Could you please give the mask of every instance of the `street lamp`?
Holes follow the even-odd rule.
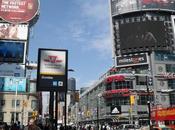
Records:
[[[147,99],[148,113],[148,118],[149,122],[148,120],[149,129],[151,129],[151,110],[150,97],[149,85],[151,81],[149,80],[152,80],[147,74],[146,79],[146,83],[147,95]]]

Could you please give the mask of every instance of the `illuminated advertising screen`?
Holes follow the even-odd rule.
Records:
[[[138,5],[137,0],[119,0],[121,1],[117,0],[111,0],[111,11],[112,15],[116,15],[128,12],[130,12],[138,10]]]
[[[0,91],[3,92],[16,92],[17,89],[17,92],[25,92],[26,90],[26,78],[22,77],[0,77]]]
[[[170,10],[174,10],[175,8],[175,1],[173,0],[140,0],[141,2],[141,8],[144,9],[155,9]]]
[[[138,52],[144,52],[158,49],[159,50],[164,49],[169,46],[172,46],[173,42],[173,33],[172,28],[171,21],[167,21],[161,17],[146,17],[143,16],[139,17],[126,18],[114,20],[115,21],[114,26],[114,31],[115,43],[116,51],[118,50],[122,51],[120,53],[122,54]]]
[[[170,11],[174,11],[175,7],[175,1],[173,0],[111,0],[111,11],[112,15],[117,15],[125,13],[137,11],[144,10],[161,10]]]
[[[27,24],[23,24],[17,25],[19,24],[14,25],[16,24],[1,23],[0,24],[0,39],[4,39],[17,40],[27,40],[28,32],[28,26]]]
[[[145,22],[140,22],[128,23],[120,24],[119,27],[120,32],[121,48],[122,49],[136,48],[146,46],[163,46],[169,44],[167,43],[166,42],[166,33],[164,23],[163,21],[147,21]],[[160,32],[162,33],[159,33]]]
[[[49,49],[39,49],[38,58],[38,63],[39,63],[38,67],[38,71],[37,76],[38,76],[37,81],[37,90],[40,91],[67,91],[67,50]]]
[[[25,42],[13,41],[0,41],[0,62],[16,63],[24,63],[25,51]]]

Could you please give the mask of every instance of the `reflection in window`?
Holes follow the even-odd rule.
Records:
[[[156,51],[155,54],[155,60],[160,61],[174,61],[175,57],[175,54],[173,53],[161,51],[160,53],[160,51]]]

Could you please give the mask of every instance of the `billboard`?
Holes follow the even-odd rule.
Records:
[[[141,3],[141,9],[159,9],[162,10],[160,9],[165,10],[170,10],[174,11],[175,7],[175,1],[173,0],[139,0],[141,1],[140,5]]]
[[[122,54],[139,52],[143,52],[152,50],[157,49],[161,50],[163,47],[163,49],[169,46],[172,46],[173,40],[173,33],[169,21],[162,20],[160,17],[149,17],[151,18],[145,17],[145,18],[141,16],[142,17],[136,17],[120,19],[116,20],[115,18],[114,30],[115,44],[116,50],[120,50],[121,51],[120,53]]]
[[[22,77],[0,77],[0,91],[3,92],[16,92],[17,89],[17,92],[25,92],[26,90],[26,78]]]
[[[34,18],[38,12],[39,8],[39,1],[37,0],[0,0],[0,17],[4,20],[10,23],[24,23],[28,22]]]
[[[21,25],[16,24],[0,23],[0,39],[4,39],[17,40],[27,40],[28,34],[28,25],[26,24],[19,24]]]
[[[25,56],[26,48],[26,44],[25,42],[13,41],[0,41],[0,62],[13,63],[25,63]]]
[[[175,11],[174,9],[175,7],[175,1],[173,0],[128,0],[130,1],[126,0],[111,0],[111,12],[113,16],[116,15],[122,14],[125,13],[143,10],[160,10],[171,11]]]
[[[117,66],[128,66],[135,65],[148,64],[147,55],[145,54],[141,54],[137,55],[129,56],[121,57],[117,57]]]
[[[25,77],[25,65],[21,65],[12,63],[13,64],[5,63],[1,63],[0,66],[0,76],[10,76],[21,77]]]
[[[67,91],[67,55],[68,51],[66,50],[52,49],[48,49],[40,48],[38,54],[38,60],[39,66],[38,64],[37,81],[37,90],[40,91]]]

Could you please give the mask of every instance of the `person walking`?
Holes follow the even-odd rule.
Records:
[[[28,125],[23,129],[25,130],[41,130],[35,123],[35,121],[32,117],[29,121]]]

